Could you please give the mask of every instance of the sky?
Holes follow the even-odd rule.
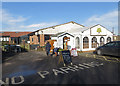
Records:
[[[36,31],[36,30],[51,26],[66,23],[72,21],[78,23],[87,27],[88,26],[93,26],[97,24],[100,24],[105,27],[111,31],[112,31],[112,28],[114,28],[115,33],[118,34],[118,2],[2,2],[2,8],[0,11],[1,14],[2,12],[2,31]]]

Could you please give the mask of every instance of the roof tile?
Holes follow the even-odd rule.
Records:
[[[14,37],[18,37],[29,34],[30,33],[32,32],[0,32],[0,36],[7,36]]]

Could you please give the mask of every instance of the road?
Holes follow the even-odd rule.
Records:
[[[50,57],[52,56],[47,57],[45,53],[46,52],[30,51],[28,52],[20,53],[16,55],[10,56],[12,57],[7,58],[5,62],[3,62],[2,67],[2,80],[0,80],[0,83],[3,84],[120,84],[120,68],[119,70],[120,64],[120,59],[115,57],[105,56],[101,56],[95,55],[91,53],[84,53],[78,54],[80,55],[76,57],[72,57],[72,61],[73,65],[69,65],[64,67],[62,63],[58,64],[59,57]]]

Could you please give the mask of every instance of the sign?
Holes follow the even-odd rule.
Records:
[[[70,51],[68,50],[64,50],[66,51],[61,51],[64,64],[67,64],[65,65],[72,63],[72,59],[70,53]]]
[[[98,27],[97,31],[98,33],[102,32],[100,27],[99,29]]]
[[[106,28],[100,25],[97,25],[90,28],[90,35],[93,36],[106,36],[108,31]]]
[[[72,48],[71,52],[71,56],[78,56],[76,48]]]

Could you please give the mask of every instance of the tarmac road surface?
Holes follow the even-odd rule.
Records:
[[[17,55],[12,56],[7,59],[6,60],[2,65],[2,80],[0,80],[0,83],[3,84],[120,84],[120,63],[119,58],[117,61],[117,58],[110,61],[105,59],[106,57],[101,57],[96,55],[96,57],[92,54],[82,55],[82,54],[76,57],[72,57],[72,61],[73,65],[69,65],[64,67],[62,63],[58,64],[59,56],[57,57],[47,57],[45,53],[46,52],[31,51],[30,52],[20,53]]]

